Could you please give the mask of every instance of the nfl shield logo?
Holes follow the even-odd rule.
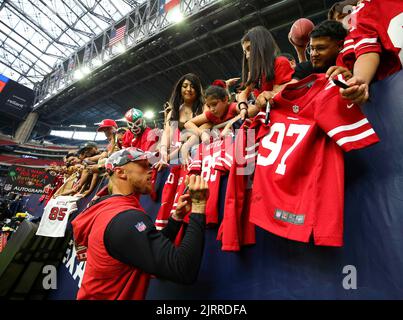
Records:
[[[299,111],[299,106],[295,105],[293,107],[293,111],[294,113],[298,113]]]
[[[140,222],[135,225],[136,229],[140,232],[143,232],[146,228],[146,224],[145,226],[144,222]]]

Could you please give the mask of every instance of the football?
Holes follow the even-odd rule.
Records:
[[[300,18],[294,22],[290,30],[289,34],[289,38],[292,43],[298,46],[305,46],[309,41],[309,35],[312,30],[314,26],[313,22],[308,19],[304,18]]]

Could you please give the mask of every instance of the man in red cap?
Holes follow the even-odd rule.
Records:
[[[116,137],[116,131],[118,127],[115,121],[111,119],[105,119],[101,121],[97,130],[99,132],[103,132],[105,135],[109,143],[107,147],[107,156],[118,150],[113,150],[117,148]]]
[[[110,155],[114,152],[120,150],[119,144],[117,140],[117,131],[118,127],[115,121],[111,119],[103,119],[96,130],[99,132],[103,132],[108,140],[108,145],[105,151],[95,156],[86,159],[90,163],[94,162],[98,164],[93,165],[89,165],[88,168],[92,173],[99,173],[103,172],[104,167],[104,163],[108,157]]]

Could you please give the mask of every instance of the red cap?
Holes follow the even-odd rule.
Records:
[[[102,131],[106,128],[108,128],[112,127],[116,129],[118,128],[118,127],[115,121],[111,119],[104,119],[100,124],[97,130],[98,131]]]
[[[219,86],[225,89],[227,88],[226,82],[224,80],[216,79],[218,80],[214,80],[212,84],[212,85],[217,86]]]

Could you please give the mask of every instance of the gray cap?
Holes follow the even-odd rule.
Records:
[[[138,148],[130,147],[131,148],[126,148],[118,151],[112,154],[108,159],[105,164],[105,168],[109,173],[113,172],[116,167],[122,166],[130,162],[149,159],[154,157],[158,157],[158,152],[152,152],[144,151]]]

